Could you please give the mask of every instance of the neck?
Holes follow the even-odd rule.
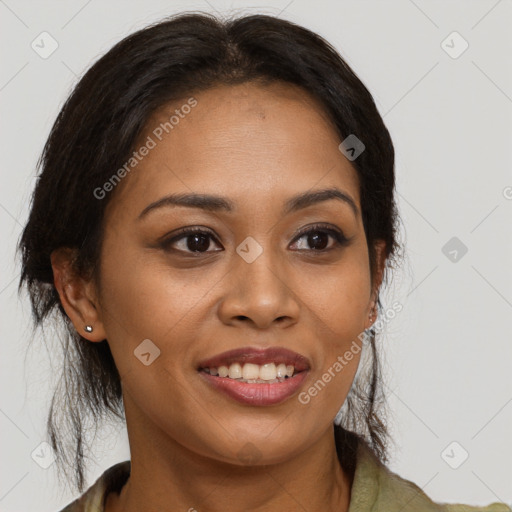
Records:
[[[250,512],[281,512],[285,510],[323,510],[327,512],[348,512],[350,500],[351,480],[341,467],[337,458],[333,428],[328,429],[314,444],[298,455],[282,463],[262,466],[243,466],[230,464],[200,455],[177,443],[154,424],[130,422],[134,417],[126,406],[126,414],[130,433],[131,475],[119,494],[111,493],[107,498],[105,512],[131,512],[147,510],[219,511],[242,510]]]

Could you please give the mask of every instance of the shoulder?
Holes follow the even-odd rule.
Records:
[[[368,512],[372,511],[387,512],[398,511],[405,512],[512,512],[512,508],[503,503],[493,503],[484,507],[459,504],[452,504],[435,502],[429,498],[425,492],[414,483],[399,476],[381,463],[365,443],[360,443],[358,447],[356,468],[353,482],[349,512]]]
[[[85,493],[64,508],[59,512],[104,512],[104,505],[105,497],[111,492],[118,492],[127,480],[129,476],[131,468],[131,464],[128,459],[127,461],[120,462],[107,469]]]

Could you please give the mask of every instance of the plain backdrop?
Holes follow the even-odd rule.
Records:
[[[396,300],[404,306],[378,339],[383,352],[390,429],[394,440],[389,468],[420,486],[433,500],[481,505],[497,501],[512,503],[512,399],[510,318],[512,314],[512,139],[511,0],[434,1],[418,0],[368,1],[289,0],[260,2],[224,1],[40,1],[4,0],[0,2],[0,37],[2,52],[0,71],[1,138],[0,216],[1,390],[0,413],[0,511],[5,512],[56,512],[77,496],[59,490],[53,465],[44,470],[31,456],[46,440],[45,421],[58,364],[38,338],[25,363],[24,355],[30,332],[30,312],[27,300],[16,297],[20,266],[14,259],[14,248],[28,214],[29,196],[34,183],[35,165],[55,117],[74,84],[87,68],[124,36],[164,16],[184,10],[274,14],[298,23],[329,39],[370,90],[395,143],[398,198],[407,257],[382,297],[386,309]],[[87,477],[90,486],[108,466],[130,457],[125,429],[117,427],[102,431]],[[45,59],[31,47],[46,31],[59,46]]]

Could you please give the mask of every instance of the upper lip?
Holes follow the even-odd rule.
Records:
[[[270,347],[265,349],[249,347],[243,347],[224,352],[202,361],[198,364],[198,370],[205,368],[217,368],[220,366],[230,366],[233,362],[242,364],[249,363],[261,365],[271,363],[293,365],[297,373],[298,372],[310,369],[310,362],[305,356],[281,347]]]

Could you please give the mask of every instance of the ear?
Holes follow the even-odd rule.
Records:
[[[379,290],[383,280],[384,272],[386,261],[386,242],[383,240],[378,240],[374,243],[376,259],[376,265],[374,271],[372,290],[368,307],[367,314],[366,324],[365,328],[368,329],[373,325],[377,317],[377,301]]]
[[[76,250],[64,247],[54,250],[51,254],[51,262],[54,278],[54,284],[59,295],[62,306],[78,332],[81,336],[93,342],[99,342],[107,338],[101,318],[101,312],[97,298],[94,284],[92,280],[88,280],[78,275],[73,267],[73,262],[76,256]],[[86,324],[93,328],[92,332],[85,331]]]

